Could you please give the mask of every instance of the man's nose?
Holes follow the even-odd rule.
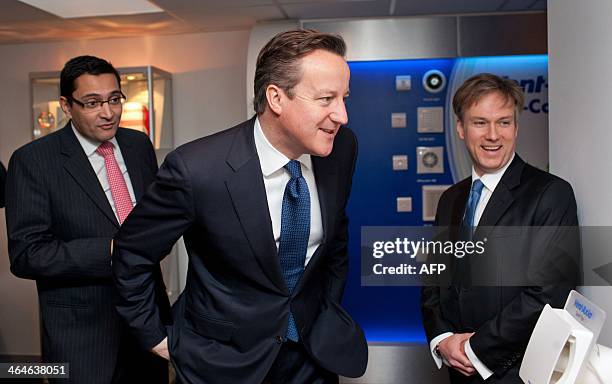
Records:
[[[100,115],[101,116],[108,119],[112,118],[114,116],[114,112],[111,107],[108,101],[104,101],[106,102],[103,102],[100,108],[101,108],[99,113]]]
[[[341,125],[344,125],[348,123],[348,115],[346,109],[345,103],[343,101],[339,102],[334,111],[331,113],[330,118],[335,122]]]
[[[499,139],[499,134],[498,129],[495,123],[490,123],[487,130],[485,137],[488,140],[495,141]]]

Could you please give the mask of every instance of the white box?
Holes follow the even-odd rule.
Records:
[[[417,132],[422,133],[444,133],[444,107],[421,107],[417,109],[417,120],[418,118]]]
[[[409,91],[411,88],[411,76],[409,75],[399,75],[395,77],[396,86],[396,90],[399,91]]]
[[[406,155],[393,155],[392,158],[392,166],[394,171],[403,171],[408,170],[408,156]]]
[[[407,127],[407,118],[406,113],[392,113],[391,116],[391,124],[392,128],[403,128]]]
[[[416,152],[417,150],[417,174],[435,174],[444,173],[444,147],[440,146],[436,146],[434,147],[417,147]]]
[[[449,185],[424,185],[422,189],[423,213],[422,216],[423,221],[434,221],[436,213],[439,200],[443,192],[451,186]]]
[[[397,197],[397,212],[412,212],[412,198],[410,197]]]

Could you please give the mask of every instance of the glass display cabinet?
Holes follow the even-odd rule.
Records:
[[[120,126],[137,130],[146,133],[150,138],[156,150],[164,152],[173,148],[172,86],[172,74],[152,66],[117,68],[120,74],[122,91],[127,99],[124,105]],[[32,109],[33,139],[39,138],[63,127],[68,121],[59,104],[59,80],[60,72],[39,72],[30,74],[30,78]]]

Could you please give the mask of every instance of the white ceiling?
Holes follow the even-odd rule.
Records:
[[[87,17],[65,19],[16,0],[0,0],[0,44],[15,44],[20,43],[153,35],[248,29],[258,22],[276,21],[294,19],[359,18],[411,16],[421,15],[488,14],[546,10],[546,0],[147,0],[160,8],[164,12],[117,16]]]
[[[119,15],[126,15],[146,13],[163,12],[163,10],[147,0],[132,0],[128,1],[122,0],[55,0],[51,1],[47,0],[19,0],[19,1],[53,14],[65,18],[74,18],[94,16]]]

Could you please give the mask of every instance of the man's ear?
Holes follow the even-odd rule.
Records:
[[[518,119],[515,119],[515,139],[518,135],[519,125]]]
[[[461,120],[462,119],[457,119],[456,124],[456,130],[458,135],[461,140],[464,140],[465,138],[465,133],[463,124]]]
[[[62,96],[60,98],[60,105],[65,115],[70,119],[72,118],[71,113],[71,109],[72,107],[66,97]]]
[[[271,111],[277,115],[279,115],[282,113],[282,109],[283,99],[286,98],[286,95],[282,89],[274,84],[270,84],[266,89],[266,97],[268,105]]]

